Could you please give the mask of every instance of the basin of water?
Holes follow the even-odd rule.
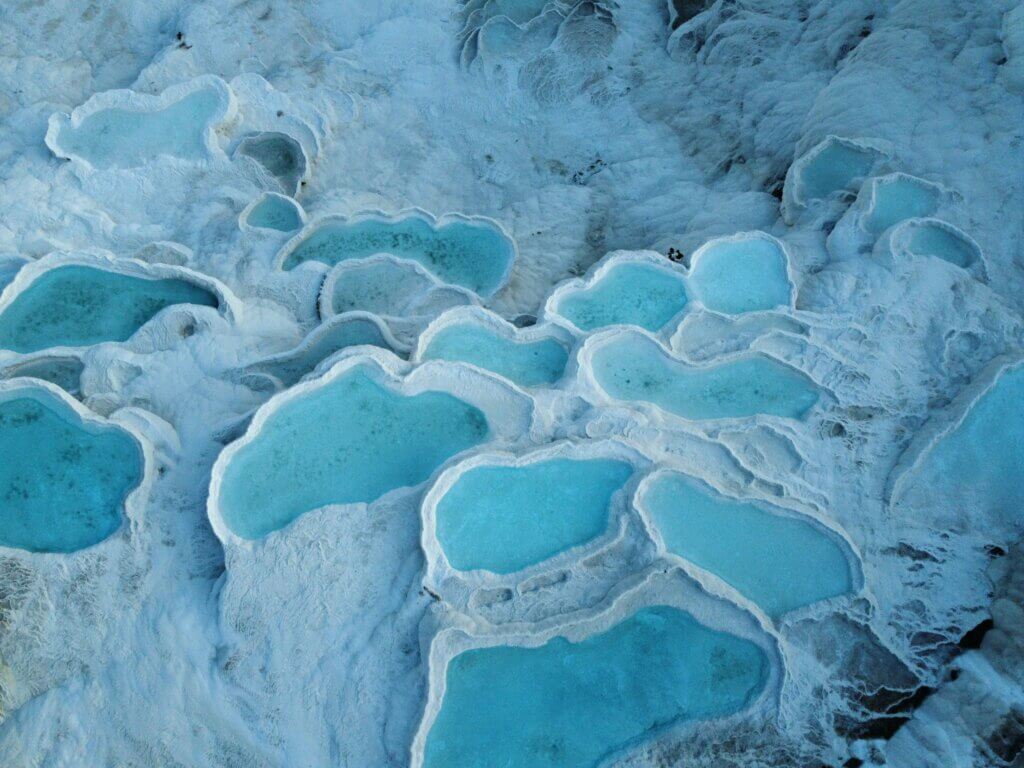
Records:
[[[674,472],[663,472],[654,476],[643,489],[638,502],[668,551],[717,576],[760,607],[770,616],[777,617],[793,609],[850,592],[855,584],[845,543],[816,523],[779,511],[774,513],[768,507],[721,496],[696,481]]]
[[[781,245],[775,240],[764,235],[752,234],[725,238],[709,242],[694,254],[689,283],[692,294],[708,309],[725,314],[737,314],[789,306],[792,302],[793,287],[789,278],[787,256]]]
[[[247,211],[244,215],[244,222],[251,227],[288,232],[300,229],[303,224],[303,217],[302,212],[297,203],[290,198],[274,193],[266,193],[257,200]]]

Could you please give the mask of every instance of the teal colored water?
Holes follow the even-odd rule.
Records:
[[[702,253],[694,266],[690,279],[690,286],[695,296],[709,309],[726,314],[736,314],[788,306],[791,299],[791,289],[785,253],[772,241],[760,237],[715,244]]]
[[[777,617],[793,609],[849,592],[854,587],[849,561],[839,540],[811,522],[768,511],[755,505],[722,497],[681,475],[663,473],[651,483],[644,494],[643,504],[669,551],[716,575],[761,607],[770,616]]]
[[[937,209],[939,198],[938,190],[933,186],[903,175],[875,181],[873,203],[865,222],[867,229],[875,234],[880,233],[900,222],[911,218],[932,216]]]
[[[436,535],[450,564],[459,571],[482,569],[501,574],[508,574],[535,564],[599,536],[608,528],[611,497],[627,482],[633,471],[630,463],[608,459],[575,460],[559,458],[531,463],[523,466],[479,466],[464,473],[443,496],[436,507]]]
[[[75,395],[79,394],[81,385],[81,376],[84,370],[84,365],[81,360],[75,357],[60,357],[48,358],[33,359],[13,365],[3,370],[0,377],[7,379],[17,377],[30,377],[44,380],[54,384],[70,394]]]
[[[958,510],[981,526],[986,517],[997,517],[1011,522],[1024,520],[1024,435],[1024,366],[1019,365],[1002,374],[993,386],[975,402],[958,426],[941,439],[924,458],[908,491],[930,503],[935,499],[948,508]],[[902,499],[897,499],[897,509],[902,505]]]
[[[805,375],[764,356],[752,356],[707,367],[692,367],[668,358],[656,343],[644,337],[632,334],[615,339],[595,350],[592,359],[593,371],[598,384],[611,396],[619,400],[649,402],[671,413],[693,420],[745,417],[764,414],[801,419],[819,398],[817,388]]]
[[[478,324],[449,325],[432,337],[422,355],[423,359],[441,359],[467,362],[497,373],[522,386],[536,386],[555,383],[563,375],[568,359],[568,351],[565,346],[550,338],[529,342],[516,342]]]
[[[143,473],[143,458],[139,446],[129,434],[112,427],[84,427],[71,409],[53,398],[44,403],[27,395],[0,402],[0,545],[36,552],[73,552],[96,544],[114,533],[121,525],[124,502],[128,494],[140,484]]]
[[[289,270],[306,261],[318,261],[332,266],[342,261],[367,257],[380,252],[419,262],[442,281],[468,288],[482,295],[491,295],[501,286],[514,258],[514,249],[505,237],[493,227],[482,223],[453,222],[436,229],[419,217],[409,217],[398,221],[366,220],[353,223],[329,222],[317,228],[290,253],[283,263],[283,269]]]
[[[806,199],[825,198],[836,192],[854,190],[856,181],[868,175],[871,171],[877,156],[873,151],[831,139],[822,150],[803,167],[801,180],[803,195]]]
[[[765,653],[750,641],[702,626],[687,612],[665,606],[647,607],[606,631],[575,643],[559,636],[537,648],[502,646],[465,651],[450,661],[441,708],[425,742],[424,768],[594,768],[618,750],[643,743],[677,722],[721,717],[746,708],[764,688],[770,664]]]
[[[947,261],[961,267],[965,268],[977,261],[977,254],[973,245],[954,231],[937,224],[924,222],[913,226],[908,246],[910,251],[917,255],[924,256],[933,256]]]
[[[250,210],[246,221],[250,226],[287,232],[299,229],[303,224],[296,204],[286,198],[271,195],[267,195]]]
[[[84,158],[95,167],[132,167],[144,164],[156,156],[168,155],[186,159],[202,159],[206,154],[205,133],[211,121],[221,108],[221,95],[211,87],[192,92],[180,100],[159,111],[149,112],[112,108],[98,111],[85,118],[77,127],[63,126],[58,137],[60,149]]]
[[[447,459],[486,440],[490,431],[485,415],[478,409],[446,393],[431,391],[405,397],[376,383],[358,366],[319,388],[287,402],[270,416],[257,437],[239,450],[225,468],[219,496],[220,509],[227,524],[239,536],[253,540],[281,528],[306,512],[332,504],[371,502],[392,490],[422,483]]]
[[[332,321],[319,327],[306,338],[301,346],[291,353],[281,355],[249,367],[251,371],[266,373],[276,377],[286,386],[291,386],[329,356],[344,348],[361,345],[365,345],[388,349],[390,348],[379,327],[368,319],[354,317]]]
[[[432,288],[435,284],[429,277],[409,264],[386,259],[375,259],[344,267],[344,274],[334,281],[330,302],[331,311],[338,314],[350,311],[362,310],[382,316],[401,315],[417,295]]]
[[[177,304],[218,305],[218,298],[210,291],[182,280],[172,279],[151,280],[79,265],[57,267],[41,275],[0,314],[0,348],[25,353],[60,346],[82,346],[113,341],[124,341],[162,309]]]
[[[615,265],[587,289],[564,295],[556,310],[580,329],[586,331],[617,324],[635,325],[650,331],[658,331],[680,312],[688,302],[682,277],[666,269],[662,269],[646,263],[624,262]]]

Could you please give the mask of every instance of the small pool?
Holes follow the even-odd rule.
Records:
[[[84,363],[78,357],[68,356],[44,356],[21,361],[0,370],[0,378],[8,379],[18,377],[30,377],[48,381],[74,396],[79,396],[81,387],[81,377],[84,370]]]
[[[796,608],[850,592],[855,584],[845,546],[837,537],[815,523],[753,504],[723,497],[681,474],[665,472],[654,477],[643,491],[639,503],[646,511],[651,524],[661,537],[667,550],[716,575],[763,609],[768,616],[777,617]]]
[[[690,366],[669,357],[656,341],[641,334],[621,334],[595,348],[590,359],[594,378],[601,389],[614,399],[629,402],[647,402],[676,415],[693,420],[749,417],[760,414],[798,419],[804,417],[819,399],[819,393],[812,381],[803,374],[764,355],[754,354],[714,365]]]
[[[346,260],[364,258],[381,252],[418,262],[443,282],[461,286],[484,296],[491,296],[505,283],[515,256],[514,244],[494,225],[483,222],[457,220],[437,227],[421,216],[414,215],[392,220],[382,217],[370,217],[350,221],[330,220],[317,224],[295,245],[289,248],[282,261],[282,268],[289,271],[305,261],[316,261],[332,266]]]
[[[910,471],[900,479],[901,488],[893,500],[898,514],[913,513],[913,509],[902,511],[903,507],[916,503],[923,506],[943,505],[973,525],[983,525],[986,518],[992,517],[1020,525],[1024,517],[1024,417],[1024,363],[1005,370],[973,404],[959,423],[939,438]]]
[[[870,187],[870,207],[864,219],[865,228],[874,234],[878,234],[907,219],[931,216],[936,212],[940,198],[939,188],[935,185],[905,174],[893,174],[872,180]]]
[[[770,664],[766,655],[754,642],[705,627],[684,611],[666,606],[646,607],[605,631],[575,643],[558,636],[538,648],[500,646],[470,650],[455,656],[448,665],[445,691],[438,714],[426,738],[423,768],[498,766],[505,768],[595,768],[617,751],[644,742],[680,721],[717,718],[742,710],[754,701],[766,684]]]
[[[619,261],[609,266],[589,286],[566,290],[558,299],[554,310],[582,331],[589,331],[616,324],[634,325],[653,332],[660,330],[682,311],[688,301],[683,276],[673,271],[650,263],[631,261]]]
[[[265,373],[275,377],[287,387],[292,385],[315,368],[321,362],[336,352],[349,347],[364,345],[388,349],[392,348],[380,325],[365,315],[338,315],[314,329],[295,349],[265,359],[248,367],[248,372]]]
[[[112,107],[92,111],[77,124],[74,120],[53,124],[47,142],[58,156],[82,158],[96,168],[133,167],[145,164],[158,156],[171,156],[188,160],[204,159],[209,151],[209,133],[213,125],[221,120],[226,113],[229,96],[225,85],[209,83],[191,91],[161,109],[152,110]],[[139,102],[154,98],[135,94],[127,94]]]
[[[149,279],[82,265],[61,265],[48,270],[26,286],[0,314],[0,348],[25,353],[56,347],[73,347],[126,340],[164,308],[178,304],[193,304],[216,307],[219,303],[218,297],[207,289],[181,279]]]
[[[371,502],[392,490],[422,484],[445,460],[488,439],[490,429],[483,412],[445,392],[431,391],[405,396],[378,383],[358,365],[325,384],[286,401],[269,415],[256,436],[238,450],[224,468],[218,500],[225,523],[239,536],[254,540],[285,526],[304,513],[332,504]]]
[[[798,171],[799,175],[798,186],[802,199],[806,200],[826,198],[840,191],[854,191],[860,181],[871,173],[880,154],[873,149],[838,137],[830,136],[810,151],[800,165]]]
[[[902,241],[909,252],[917,256],[930,256],[942,259],[962,268],[968,268],[980,261],[980,249],[972,240],[952,226],[934,219],[916,219],[907,222],[898,237]]]
[[[296,202],[288,197],[272,193],[266,193],[247,212],[244,223],[252,227],[288,232],[300,229],[303,223],[302,213]]]
[[[329,278],[325,281],[322,314],[337,314],[354,311],[367,311],[383,317],[404,316],[419,296],[437,287],[436,281],[412,263],[390,258],[368,258],[347,262],[343,267],[339,267],[335,279]]]
[[[613,495],[624,486],[633,473],[633,465],[621,460],[552,458],[517,466],[483,465],[468,469],[439,500],[435,509],[436,536],[446,557],[453,568],[464,571],[480,569],[500,574],[508,574],[533,565],[600,536],[608,528]]]
[[[568,348],[551,337],[532,341],[518,341],[500,334],[496,331],[476,323],[461,323],[446,326],[431,337],[421,355],[422,359],[442,359],[470,363],[503,376],[522,386],[539,386],[556,382],[563,376],[568,360]]]
[[[719,240],[708,243],[695,254],[689,282],[692,293],[708,309],[725,314],[736,314],[787,307],[791,304],[793,288],[789,278],[787,257],[781,246],[774,240],[764,236],[750,235]]]
[[[121,527],[125,499],[141,482],[144,469],[143,454],[136,440],[121,428],[84,423],[70,406],[38,388],[6,390],[0,398],[0,545],[36,552],[73,552],[93,545],[107,538]]]

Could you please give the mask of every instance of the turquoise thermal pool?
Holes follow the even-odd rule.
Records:
[[[568,350],[564,345],[553,339],[549,338],[532,341],[518,341],[504,336],[489,328],[473,323],[448,325],[431,337],[422,355],[422,359],[441,359],[466,362],[499,374],[522,386],[537,386],[554,383],[562,377],[568,360]]]
[[[448,561],[458,571],[481,569],[501,574],[513,573],[598,537],[608,528],[612,497],[630,478],[634,468],[627,462],[609,459],[576,460],[556,457],[519,466],[478,466],[465,471],[439,500],[435,509],[436,535]]]
[[[792,287],[789,279],[786,254],[776,242],[763,237],[748,237],[715,242],[705,247],[695,261],[690,277],[689,284],[694,296],[709,309],[725,314],[735,314],[790,306]]]
[[[760,607],[770,616],[777,617],[793,609],[850,592],[853,588],[850,561],[839,539],[814,523],[781,513],[777,514],[757,505],[720,496],[682,475],[667,472],[654,478],[643,492],[641,504],[647,511],[650,522],[661,536],[667,550],[716,575]]]
[[[114,341],[125,341],[164,308],[178,304],[218,305],[219,299],[210,291],[180,279],[148,279],[81,265],[56,266],[44,273],[27,286],[0,314],[0,348],[25,353],[61,346],[75,347]]]
[[[493,295],[503,284],[514,260],[514,247],[510,240],[494,226],[480,222],[456,221],[437,227],[419,216],[409,216],[395,221],[378,218],[369,218],[352,222],[330,221],[320,224],[290,251],[282,263],[282,269],[289,270],[306,261],[317,261],[333,266],[343,261],[384,253],[418,262],[443,282],[459,285],[485,296]]]
[[[906,224],[909,234],[906,241],[908,251],[918,256],[932,256],[942,259],[962,268],[968,268],[979,260],[978,247],[953,228],[935,220],[920,220]]]
[[[294,195],[298,192],[302,180],[306,173],[307,167],[306,157],[301,145],[297,140],[286,134],[278,132],[264,132],[245,137],[235,149],[235,155],[247,156],[259,164],[277,180],[288,195]]]
[[[31,394],[8,393],[0,403],[0,545],[36,552],[72,552],[94,545],[114,533],[121,525],[125,500],[130,492],[140,484],[143,474],[143,454],[137,442],[130,434],[116,427],[84,424],[70,407],[53,396],[34,389]]]
[[[649,263],[624,261],[614,264],[588,287],[568,291],[562,295],[555,310],[580,329],[586,331],[617,324],[635,325],[653,332],[660,330],[683,309],[687,302],[687,296],[682,276],[666,268],[661,268]]]
[[[818,151],[812,150],[815,154],[800,168],[800,188],[804,199],[813,199],[826,198],[837,192],[854,190],[857,181],[870,174],[878,157],[876,151],[831,136]]]
[[[246,221],[249,226],[286,232],[297,230],[302,227],[302,218],[297,204],[290,199],[279,195],[266,194],[249,210]]]
[[[81,377],[84,370],[84,364],[79,358],[66,356],[30,359],[13,364],[0,371],[0,378],[31,377],[47,381],[76,396],[80,393]]]
[[[1009,522],[1024,520],[1024,485],[1020,480],[1024,475],[1024,388],[1024,363],[1003,372],[995,382],[970,408],[960,423],[938,440],[907,478],[912,481],[894,500],[897,511],[919,494],[925,499],[940,498],[974,524],[992,516]]]
[[[907,219],[931,216],[937,210],[939,199],[939,191],[936,186],[904,174],[895,175],[875,179],[871,186],[873,195],[870,209],[865,218],[865,227],[874,234],[878,234]]]
[[[723,717],[751,705],[766,683],[770,660],[754,642],[702,626],[687,612],[665,606],[646,607],[605,631],[575,643],[559,636],[536,648],[501,646],[464,651],[450,661],[440,710],[426,738],[423,768],[444,768],[460,766],[501,766],[505,768],[595,768],[613,753],[649,739],[678,722]]]
[[[194,91],[166,107],[156,111],[141,111],[119,108],[102,109],[86,116],[76,128],[69,123],[62,125],[56,138],[60,152],[81,157],[97,168],[139,166],[162,154],[188,160],[203,159],[207,153],[207,131],[224,109],[224,96],[218,88],[206,87]]]
[[[331,319],[311,332],[296,349],[263,360],[250,366],[248,371],[268,374],[274,376],[286,386],[291,386],[329,356],[342,349],[353,346],[366,345],[387,349],[391,348],[380,327],[365,316],[339,316]]]
[[[422,483],[447,459],[486,440],[491,430],[482,411],[446,393],[430,391],[406,397],[376,382],[358,365],[325,384],[288,400],[269,415],[257,435],[234,454],[224,468],[218,499],[221,514],[230,529],[243,538],[256,539],[281,528],[306,512],[332,504],[369,503],[393,490]]]
[[[669,357],[654,340],[639,334],[623,334],[598,346],[592,353],[591,364],[595,381],[609,396],[621,401],[650,403],[678,416],[693,420],[749,417],[759,414],[801,419],[819,399],[817,388],[804,374],[762,355],[752,355],[710,366],[690,366]]]
[[[325,302],[333,315],[360,310],[383,316],[402,316],[415,301],[417,297],[436,287],[436,283],[426,274],[409,263],[386,258],[374,258],[351,262],[342,267],[343,273],[335,280],[329,280],[324,289],[329,293]]]

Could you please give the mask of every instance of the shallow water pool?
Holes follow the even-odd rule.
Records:
[[[96,544],[114,533],[121,526],[125,497],[142,482],[143,458],[137,442],[127,433],[115,427],[84,426],[72,409],[52,396],[19,396],[15,394],[0,402],[0,545],[36,552],[73,552]]]
[[[709,309],[725,314],[736,314],[784,307],[790,304],[792,287],[788,275],[786,254],[775,242],[760,236],[710,243],[697,259],[690,276],[690,287],[694,295]]]
[[[444,328],[431,337],[422,355],[423,359],[441,359],[466,362],[497,373],[522,386],[536,386],[555,383],[563,375],[568,359],[568,351],[564,345],[551,338],[519,342],[501,335],[494,331],[476,324],[453,324]]]
[[[299,229],[302,225],[302,218],[296,203],[288,198],[277,195],[268,194],[252,207],[247,216],[246,222],[249,226],[286,232]]]
[[[494,766],[505,768],[594,768],[613,753],[649,739],[677,722],[719,717],[739,711],[751,703],[765,686],[769,664],[766,654],[753,642],[700,625],[690,614],[672,607],[656,606],[642,609],[604,632],[573,643],[559,636],[536,648],[502,646],[469,650],[456,656],[448,665],[445,691],[440,710],[427,737],[424,753],[424,768],[458,768]]]
[[[114,341],[125,341],[163,308],[177,304],[219,305],[218,299],[212,292],[184,280],[172,279],[147,279],[81,265],[57,266],[39,276],[0,313],[0,348],[26,353],[59,346],[75,347]]]
[[[801,419],[818,400],[819,394],[813,382],[803,374],[763,355],[753,355],[711,366],[690,366],[668,357],[656,342],[639,334],[624,334],[594,349],[591,359],[593,374],[599,386],[610,396],[621,401],[651,403],[671,413],[692,420],[748,417],[759,414]]]
[[[479,466],[464,472],[436,505],[435,520],[437,538],[450,564],[457,570],[481,569],[508,575],[598,537],[608,528],[611,498],[627,481],[634,470],[628,462],[609,459],[578,460],[555,458],[518,466]]]
[[[800,186],[804,199],[813,199],[826,198],[837,192],[854,190],[858,181],[870,173],[878,157],[878,153],[871,149],[831,137],[825,140],[824,145],[801,169]]]
[[[933,185],[916,178],[900,174],[876,179],[872,185],[873,197],[870,209],[865,219],[865,226],[870,232],[878,234],[906,219],[930,216],[936,212],[939,200],[939,189]]]
[[[406,397],[377,383],[361,368],[357,366],[324,385],[286,402],[269,416],[258,435],[239,450],[225,467],[219,493],[220,512],[230,529],[243,538],[255,539],[281,528],[304,513],[332,504],[371,502],[390,491],[422,483],[447,459],[486,440],[490,429],[482,411],[446,393],[430,391]]]
[[[962,268],[967,268],[978,261],[977,247],[954,229],[932,220],[923,220],[909,223],[910,232],[906,247],[910,252],[919,256],[931,256],[942,259]]]
[[[413,216],[393,221],[373,218],[352,222],[330,221],[319,225],[298,244],[284,259],[282,269],[289,270],[306,261],[317,261],[332,266],[343,261],[384,253],[418,262],[442,281],[461,286],[486,296],[492,295],[501,287],[514,260],[514,250],[510,241],[493,226],[484,223],[456,221],[436,228],[420,217]]]
[[[643,494],[641,503],[669,551],[716,575],[759,606],[770,616],[777,617],[793,609],[852,591],[853,583],[848,557],[838,538],[812,522],[783,514],[774,513],[754,504],[726,498],[679,474],[665,473],[654,478]]]
[[[635,325],[652,332],[660,330],[683,309],[688,301],[683,276],[651,264],[639,262],[622,262],[613,265],[589,287],[573,290],[563,295],[557,304],[557,312],[570,321],[579,329],[586,331],[617,324]]]

